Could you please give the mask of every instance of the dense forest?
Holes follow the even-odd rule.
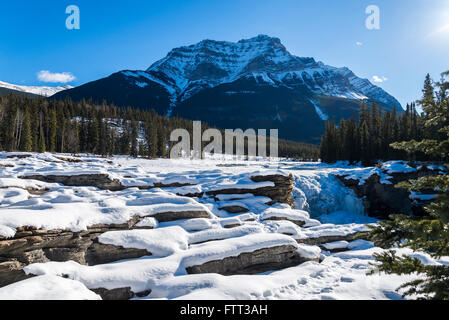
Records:
[[[170,149],[174,143],[170,141],[170,134],[174,129],[183,128],[192,133],[193,124],[191,120],[164,117],[159,115],[154,111],[145,111],[129,108],[125,109],[104,103],[99,107],[88,101],[74,102],[68,99],[62,101],[39,98],[34,99],[12,95],[0,97],[0,150],[9,151],[74,153],[88,153],[106,156],[115,154],[137,156],[151,158],[168,157]],[[279,140],[279,155],[283,157],[306,159],[319,159],[319,147],[315,145]],[[203,132],[209,127],[203,122],[202,127]],[[266,147],[269,151],[269,140]]]
[[[342,119],[337,126],[334,121],[326,121],[326,131],[322,138],[320,157],[322,161],[330,163],[342,160],[353,162],[361,162],[366,165],[372,164],[379,160],[406,160],[410,161],[419,160],[446,160],[441,155],[430,155],[423,152],[409,149],[395,149],[392,144],[399,141],[419,141],[425,139],[431,139],[442,135],[432,127],[423,126],[428,118],[428,114],[417,112],[415,103],[408,104],[405,112],[398,112],[394,110],[390,112],[384,112],[374,103],[370,106],[363,104],[358,118]],[[427,75],[424,86],[422,100],[418,101],[421,106],[427,103],[437,103],[443,99],[441,90],[437,93],[429,75]]]

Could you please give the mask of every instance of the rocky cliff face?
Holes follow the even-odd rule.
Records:
[[[425,196],[415,196],[407,190],[396,188],[395,185],[401,182],[405,182],[411,180],[415,180],[421,177],[437,175],[438,171],[429,169],[425,166],[421,166],[416,171],[405,173],[390,173],[391,178],[388,180],[392,183],[385,183],[378,174],[373,174],[362,183],[356,179],[348,179],[347,176],[336,176],[346,186],[352,189],[358,197],[363,199],[364,205],[369,216],[380,218],[387,218],[389,215],[401,213],[411,215],[424,215],[423,207],[431,201],[427,199],[436,192],[432,190],[427,190]]]

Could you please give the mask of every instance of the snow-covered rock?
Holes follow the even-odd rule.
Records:
[[[59,294],[60,299],[97,299],[99,294],[103,299],[217,299],[401,299],[400,293],[395,291],[401,284],[417,277],[379,274],[368,277],[367,273],[375,262],[372,254],[384,251],[366,240],[354,240],[356,235],[368,230],[366,224],[378,221],[363,214],[363,202],[335,175],[364,177],[377,169],[387,177],[391,176],[382,167],[365,169],[342,163],[331,165],[290,161],[271,162],[267,160],[248,161],[241,165],[224,166],[222,160],[181,160],[174,162],[167,159],[145,160],[119,156],[108,159],[87,155],[77,157],[80,161],[64,161],[60,159],[70,155],[0,153],[0,287],[0,298],[11,292],[11,299],[34,299],[38,295],[51,299]],[[121,183],[125,188],[116,191],[104,190],[91,186],[71,186],[19,178],[35,174],[46,176],[64,172],[69,176],[74,173],[102,172]],[[285,190],[293,190],[291,203],[273,203],[272,198],[259,194],[260,190],[273,190],[280,181],[286,184]],[[436,260],[425,254],[397,248],[398,253],[416,257],[427,264],[449,264],[447,256]],[[199,195],[178,195],[176,189],[184,182],[197,189]],[[249,211],[244,213],[229,213],[219,208],[238,204]],[[179,219],[160,221],[158,215],[168,213]],[[198,210],[208,215],[203,217],[181,215]],[[268,178],[276,186],[264,186]],[[234,187],[252,185],[257,187],[240,189]],[[231,189],[219,189],[224,185],[231,185]],[[377,174],[372,174],[366,180],[366,184]]]

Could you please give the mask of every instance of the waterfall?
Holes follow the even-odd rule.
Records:
[[[308,170],[304,171],[292,171],[294,178],[294,186],[293,195],[295,208],[307,211],[315,218],[337,212],[345,212],[349,215],[356,215],[365,216],[365,210],[361,199],[356,196],[352,190],[346,187],[334,176],[328,172],[324,171],[315,171]]]

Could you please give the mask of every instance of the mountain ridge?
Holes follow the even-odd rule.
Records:
[[[268,82],[286,86],[293,85],[303,84],[315,93],[361,100],[371,98],[396,107],[402,107],[398,101],[379,87],[372,84],[366,79],[358,78],[348,67],[338,68],[329,66],[310,57],[298,57],[290,54],[279,38],[274,38],[263,34],[256,37],[235,42],[204,40],[194,45],[178,47],[170,51],[167,56],[151,65],[146,72],[151,74],[155,72],[162,73],[171,78],[177,86],[173,91],[181,91],[180,97],[182,101],[194,94],[205,85],[212,87],[225,83],[230,83],[242,77],[261,76]],[[331,75],[336,81],[326,88],[320,85],[320,77]],[[353,86],[353,90],[344,90],[343,85]],[[342,80],[347,80],[348,83],[338,84]],[[212,70],[206,70],[208,66]]]
[[[33,94],[36,95],[47,97],[49,97],[59,92],[70,89],[73,89],[74,87],[69,85],[63,86],[52,87],[48,86],[29,86],[17,85],[9,83],[2,81],[0,81],[0,87],[20,92]]]
[[[401,112],[402,105],[392,96],[366,79],[359,78],[347,67],[340,68],[329,66],[310,57],[298,57],[290,53],[279,39],[263,35],[234,42],[207,40],[188,46],[184,46],[172,49],[165,57],[155,62],[147,70],[123,70],[115,73],[108,77],[94,81],[78,87],[57,93],[54,97],[58,99],[69,97],[74,100],[91,99],[97,103],[108,102],[123,107],[129,106],[142,109],[153,109],[160,114],[206,121],[211,125],[221,128],[280,128],[280,138],[295,141],[318,143],[324,130],[324,119],[333,119],[348,118],[358,114],[362,102],[377,103],[383,110],[390,111],[394,108]]]

